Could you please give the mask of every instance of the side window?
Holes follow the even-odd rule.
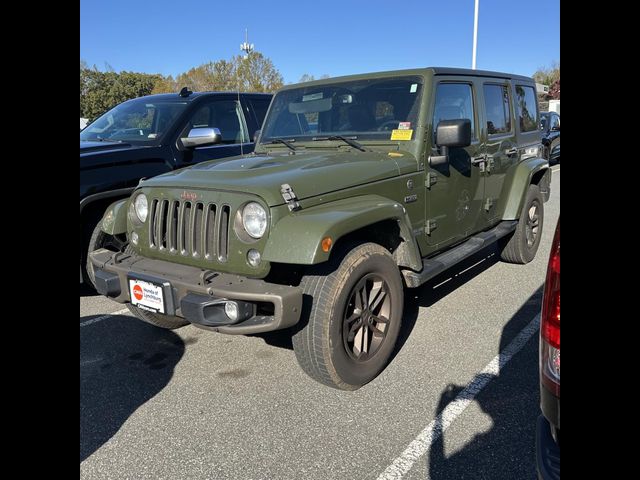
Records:
[[[483,88],[485,107],[487,122],[487,131],[488,135],[511,133],[510,101],[509,92],[507,86],[501,85],[485,84]]]
[[[469,119],[471,123],[472,138],[476,138],[475,127],[472,90],[470,84],[456,83],[440,83],[437,87],[436,93],[433,123],[434,135],[438,124],[441,120],[462,119]]]
[[[553,129],[557,127],[559,127],[560,122],[559,121],[559,117],[553,114],[550,126],[551,129]]]
[[[222,136],[222,144],[228,144],[243,143],[247,142],[248,136],[245,130],[241,108],[238,102],[234,100],[220,100],[203,105],[196,110],[189,120],[184,130],[184,136],[193,128],[201,128],[206,127],[219,129]]]
[[[537,129],[538,121],[538,116],[536,96],[533,87],[516,85],[515,89],[516,93],[517,112],[520,130],[523,132],[529,132]]]
[[[249,100],[251,104],[255,114],[258,125],[261,127],[267,112],[268,108],[272,99],[267,99],[253,98]]]

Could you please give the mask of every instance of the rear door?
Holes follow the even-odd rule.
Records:
[[[510,169],[519,162],[519,153],[514,122],[514,111],[511,85],[508,80],[494,79],[483,79],[482,86],[482,97],[484,120],[484,135],[486,140],[485,185],[484,201],[482,206],[482,210],[488,225],[499,222],[500,211],[498,207],[499,199],[507,196],[503,190],[505,183],[505,179]]]
[[[461,119],[470,119],[472,127],[472,141],[470,146],[463,148],[449,148],[449,164],[432,166],[426,161],[427,174],[426,187],[427,244],[440,247],[463,239],[476,228],[480,219],[484,195],[483,177],[478,164],[473,160],[482,155],[483,149],[478,128],[478,84],[474,78],[462,79],[454,77],[436,76],[434,104],[432,110],[432,120],[431,143],[435,145],[435,131],[440,120]],[[431,155],[438,155],[437,148],[433,147]]]

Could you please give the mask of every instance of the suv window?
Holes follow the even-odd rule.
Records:
[[[507,86],[503,85],[499,85],[485,84],[483,87],[485,107],[487,122],[487,131],[488,135],[511,133],[510,102],[509,92]]]
[[[516,85],[515,89],[516,93],[517,112],[519,119],[519,124],[521,132],[527,132],[537,130],[538,121],[537,116],[538,117],[536,96],[533,88],[528,86]]]
[[[559,118],[557,115],[553,115],[551,118],[550,129],[552,129],[559,126],[560,123]]]
[[[253,98],[249,100],[251,104],[255,114],[257,123],[261,127],[267,112],[269,106],[271,102],[271,98],[265,99]]]
[[[433,122],[434,136],[438,124],[441,120],[464,119],[469,119],[471,122],[472,137],[475,138],[475,126],[473,104],[473,99],[471,85],[464,83],[440,83],[437,87],[435,101],[435,105]]]
[[[246,143],[247,137],[242,119],[242,112],[239,103],[235,100],[220,100],[205,104],[198,108],[191,117],[186,126],[183,135],[187,135],[190,129],[203,127],[218,128],[222,135],[222,144],[227,144]]]

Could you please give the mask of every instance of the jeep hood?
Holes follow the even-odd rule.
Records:
[[[239,157],[233,157],[224,161],[205,162],[192,167],[171,172],[155,177],[144,182],[143,187],[164,187],[173,188],[226,190],[256,194],[265,200],[269,206],[284,204],[280,191],[282,184],[289,184],[300,200],[311,197],[400,175],[416,169],[416,161],[414,156],[407,152],[403,152],[402,157],[390,157],[387,152],[349,152],[320,151],[322,152],[270,155],[250,155]]]

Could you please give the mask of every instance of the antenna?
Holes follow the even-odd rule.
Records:
[[[248,44],[248,30],[246,27],[245,32],[245,43],[240,44],[240,48],[245,54],[244,58],[246,61],[249,57],[249,55],[254,49],[254,44]],[[238,88],[238,104],[241,109],[242,105],[240,101],[240,78],[241,77],[237,76]],[[243,144],[242,140],[240,144],[241,152],[241,157],[243,154]]]
[[[249,44],[248,41],[248,29],[245,29],[245,42],[240,45],[240,47],[241,51],[245,52],[245,57],[243,58],[247,59],[249,55],[254,49],[254,44]]]

